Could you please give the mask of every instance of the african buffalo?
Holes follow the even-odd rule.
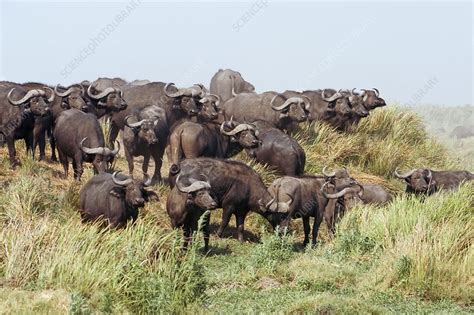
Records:
[[[394,173],[397,178],[405,180],[406,186],[406,192],[417,194],[425,194],[430,195],[441,190],[456,190],[463,182],[473,180],[474,178],[474,174],[467,171],[434,171],[430,169],[414,169],[401,175],[396,169]]]
[[[324,218],[331,233],[335,233],[335,219],[337,218],[336,205],[337,200],[345,195],[346,193],[353,192],[354,187],[360,186],[357,182],[350,178],[339,178],[335,176],[330,178],[323,176],[313,176],[308,175],[300,177],[295,177],[285,176],[276,180],[269,186],[268,190],[272,198],[265,206],[266,209],[284,214],[286,218],[281,221],[280,226],[284,228],[288,227],[289,221],[295,218],[301,217],[303,221],[304,232],[305,236],[303,245],[309,244],[310,222],[310,217],[314,217],[312,240],[312,244],[316,245],[319,228],[321,223]],[[348,181],[348,186],[344,183]]]
[[[167,127],[166,116],[164,110],[158,106],[152,105],[136,111],[133,115],[126,116],[124,120],[125,127],[123,133],[123,139],[125,154],[128,163],[129,173],[133,178],[133,172],[134,166],[133,161],[133,157],[138,156],[144,156],[142,167],[143,174],[147,174],[150,157],[154,159],[155,170],[152,179],[152,184],[162,181],[161,176],[162,157],[165,149],[167,140],[166,136],[167,132]]]
[[[19,163],[16,158],[16,152],[14,142],[18,139],[24,139],[26,144],[27,150],[32,153],[36,139],[34,135],[35,121],[43,118],[43,116],[49,115],[50,109],[49,103],[54,102],[54,91],[48,87],[44,87],[36,89],[27,89],[20,85],[9,82],[2,82],[0,85],[0,134],[2,134],[3,142],[7,143],[9,154],[10,163],[13,168]]]
[[[92,177],[83,187],[80,192],[80,207],[79,211],[83,223],[90,222],[102,221],[103,225],[113,228],[117,228],[124,227],[129,220],[135,221],[138,216],[138,209],[142,207],[153,198],[158,199],[156,193],[145,190],[150,181],[144,182],[121,176],[116,172],[112,174],[104,173]]]
[[[177,126],[173,131],[170,137],[170,141],[171,163],[177,164],[182,160],[186,158],[208,157],[221,158],[228,158],[240,152],[243,148],[248,149],[254,148],[258,146],[260,142],[256,136],[257,131],[255,127],[246,123],[240,124],[232,120],[224,122],[220,125],[212,122],[205,123],[185,122]]]
[[[220,96],[223,105],[223,103],[232,98],[237,94],[244,93],[255,93],[255,87],[251,84],[243,79],[242,75],[238,72],[230,69],[226,69],[224,70],[220,69],[212,78],[210,84],[210,93]]]
[[[90,113],[85,113],[76,109],[70,109],[61,113],[57,119],[53,134],[56,140],[60,161],[63,166],[65,179],[67,178],[69,165],[68,158],[73,159],[74,178],[79,181],[83,171],[82,164],[85,161],[93,164],[95,173],[106,171],[107,162],[109,164],[120,149],[112,150],[106,147],[102,130],[96,116]]]
[[[182,227],[185,239],[184,244],[185,249],[191,240],[194,232],[198,230],[198,222],[201,216],[208,210],[214,210],[218,205],[211,195],[211,187],[209,183],[206,179],[202,180],[191,178],[186,179],[189,184],[184,184],[185,179],[178,175],[176,179],[176,184],[169,194],[166,205],[167,212],[170,218],[172,227],[175,228]],[[203,229],[205,245],[205,251],[208,251],[209,239],[209,222],[210,216],[205,216],[203,223]]]
[[[223,216],[222,221],[218,230],[218,235],[222,236],[224,230],[230,220],[233,214],[236,218],[236,222],[239,241],[243,241],[244,223],[246,217],[249,211],[257,212],[263,216],[275,227],[280,222],[280,214],[272,213],[261,209],[261,205],[267,204],[271,199],[261,178],[253,169],[241,162],[208,158],[195,158],[181,161],[178,165],[173,164],[170,169],[170,183],[173,188],[175,179],[178,174],[184,178],[199,178],[199,176],[203,176],[207,178],[211,187],[211,194],[216,202],[218,208],[223,208]]]
[[[248,156],[256,160],[259,164],[267,165],[284,175],[295,176],[303,175],[305,166],[306,156],[304,150],[295,139],[278,129],[263,121],[256,121],[252,123],[258,131],[258,138],[261,143],[259,146],[246,149]]]
[[[242,93],[237,95],[233,98],[224,103],[222,109],[225,119],[230,120],[232,116],[236,121],[244,123],[252,123],[258,120],[262,120],[281,130],[287,130],[291,127],[293,123],[305,121],[307,117],[304,109],[309,106],[309,101],[301,97],[287,97],[282,94],[271,92],[266,92],[262,94],[248,93]]]

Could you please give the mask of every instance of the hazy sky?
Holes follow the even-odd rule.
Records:
[[[220,68],[230,68],[240,71],[246,79],[255,85],[258,91],[296,89],[377,87],[387,100],[415,104],[425,103],[459,105],[473,103],[473,6],[471,1],[419,2],[358,2],[302,2],[262,0],[247,2],[165,2],[140,0],[95,2],[91,1],[0,1],[1,34],[0,51],[0,79],[22,82],[38,81],[50,84],[68,84],[102,76],[118,76],[128,80],[139,79],[173,82],[180,86],[201,82],[208,85],[213,74]]]

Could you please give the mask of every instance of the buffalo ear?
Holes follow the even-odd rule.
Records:
[[[122,188],[116,187],[115,187],[110,190],[109,194],[117,198],[121,198],[125,197],[125,194]]]
[[[159,197],[158,196],[155,192],[151,191],[147,191],[145,190],[143,194],[144,194],[144,197],[145,201],[153,201],[151,200],[159,201]]]
[[[237,138],[235,136],[231,136],[230,139],[230,141],[234,143],[238,142]]]

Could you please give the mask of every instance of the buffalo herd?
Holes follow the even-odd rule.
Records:
[[[52,163],[57,161],[56,150],[64,170],[64,178],[68,177],[69,161],[72,161],[74,179],[79,181],[83,172],[83,162],[91,163],[95,174],[82,188],[80,195],[80,215],[83,222],[99,221],[106,226],[121,227],[137,219],[139,209],[148,201],[159,198],[149,187],[164,182],[161,170],[165,151],[170,165],[167,181],[171,188],[165,205],[173,227],[183,229],[186,247],[204,213],[203,228],[206,249],[209,241],[209,210],[223,208],[222,219],[217,234],[221,237],[232,216],[235,216],[239,241],[243,241],[245,219],[250,210],[264,217],[274,227],[286,228],[291,220],[301,218],[303,222],[305,245],[309,243],[309,235],[312,230],[312,245],[316,244],[319,227],[324,218],[330,232],[334,232],[336,220],[346,211],[358,203],[373,204],[388,204],[393,196],[380,185],[362,185],[353,178],[345,168],[331,171],[324,167],[321,175],[305,174],[306,155],[301,145],[292,137],[301,123],[321,121],[342,132],[352,132],[359,122],[373,110],[386,104],[377,89],[327,89],[256,93],[254,85],[244,80],[239,72],[227,69],[218,71],[211,79],[209,90],[202,84],[195,84],[189,87],[178,87],[173,83],[138,80],[130,82],[117,78],[100,78],[92,82],[85,81],[66,87],[32,83],[0,82],[0,145],[7,144],[10,164],[13,169],[20,164],[15,149],[15,141],[21,139],[25,141],[28,154],[35,156],[35,149],[39,147],[39,159],[44,161],[46,140],[50,141]],[[443,189],[456,189],[462,182],[474,179],[474,174],[466,171],[436,171],[429,169],[415,169],[405,173],[394,172],[396,177],[406,182],[408,192],[419,194],[430,194]],[[227,159],[242,151],[256,162],[267,166],[282,176],[267,187],[254,169],[241,162]],[[128,176],[116,171],[112,173],[113,163],[120,149],[119,132],[128,166]],[[134,176],[134,160],[138,156],[142,161],[142,176]],[[150,159],[153,159],[154,172],[149,176]],[[104,133],[101,121],[107,122],[108,130]],[[312,216],[314,220],[312,229],[309,223]]]

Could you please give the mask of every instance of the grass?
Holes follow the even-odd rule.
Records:
[[[356,207],[347,214],[338,225],[336,234],[332,239],[322,226],[320,245],[316,248],[302,248],[302,221],[293,221],[289,234],[277,236],[258,215],[252,214],[246,222],[247,242],[240,244],[233,236],[235,229],[230,227],[226,238],[211,237],[211,251],[203,254],[201,235],[187,252],[180,251],[181,232],[171,230],[164,203],[170,188],[161,185],[154,188],[161,200],[146,205],[136,223],[118,231],[101,230],[96,225],[81,225],[77,210],[80,185],[71,179],[60,179],[61,166],[27,158],[21,144],[18,149],[23,165],[15,171],[9,169],[5,148],[0,150],[0,313],[16,314],[33,313],[70,313],[74,314],[107,313],[255,313],[259,312],[340,314],[435,313],[472,313],[474,309],[474,251],[472,245],[474,237],[474,184],[465,185],[458,192],[437,194],[422,200],[401,194],[404,185],[390,176],[395,167],[406,168],[425,166],[436,168],[461,168],[465,165],[447,148],[436,142],[426,131],[420,118],[412,112],[391,107],[377,110],[350,135],[340,134],[324,124],[302,127],[297,137],[307,153],[307,172],[319,173],[325,164],[334,167],[347,166],[355,177],[364,183],[380,183],[398,195],[394,202],[384,207]],[[240,155],[236,157],[253,166],[268,185],[278,175]],[[212,213],[211,223],[214,230],[220,219],[220,209]],[[122,158],[115,164],[118,169],[126,170],[126,161]],[[93,175],[87,165],[82,184]]]

